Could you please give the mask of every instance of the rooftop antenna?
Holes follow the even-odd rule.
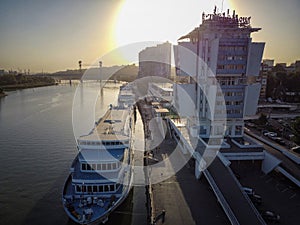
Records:
[[[223,6],[224,0],[222,0],[221,10],[221,14],[223,11]]]

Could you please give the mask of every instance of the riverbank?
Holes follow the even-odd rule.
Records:
[[[21,84],[7,85],[1,86],[4,91],[13,91],[23,89],[32,88],[48,86],[58,85],[55,83],[47,83],[42,82],[38,83],[29,83]],[[1,97],[1,93],[0,95]]]

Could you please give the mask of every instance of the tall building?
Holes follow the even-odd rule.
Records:
[[[256,80],[258,82],[261,84],[260,97],[258,98],[262,101],[265,101],[266,99],[267,80],[268,73],[271,72],[274,66],[274,59],[264,59],[261,64],[261,70],[259,75]]]
[[[139,53],[139,77],[153,76],[157,76],[167,78],[169,78],[171,74],[171,44],[168,42],[161,44],[156,45],[158,46],[148,47],[140,52]]]
[[[262,63],[263,63],[265,70],[270,71],[271,71],[274,66],[274,59],[263,59]]]
[[[202,14],[202,24],[189,33],[179,38],[178,45],[174,47],[175,60],[177,75],[187,75],[191,76],[190,89],[194,89],[195,94],[194,98],[196,114],[196,119],[190,115],[190,127],[197,129],[197,133],[203,139],[222,136],[222,130],[224,130],[224,119],[226,123],[225,130],[225,136],[236,137],[243,137],[244,117],[255,114],[257,106],[260,88],[260,84],[256,82],[255,78],[259,75],[261,62],[265,43],[260,43],[252,42],[251,33],[259,31],[262,28],[252,28],[250,24],[251,17],[240,17],[233,12],[231,16],[228,9],[227,13],[216,13],[216,9],[213,14]],[[180,96],[174,92],[175,103],[180,100]],[[188,90],[186,84],[184,89]]]

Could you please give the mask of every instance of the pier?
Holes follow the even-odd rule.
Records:
[[[215,197],[213,192],[209,184],[206,179],[197,180],[194,175],[194,167],[193,163],[187,163],[184,167],[164,181],[156,183],[150,183],[155,177],[164,176],[159,169],[152,167],[152,169],[147,168],[149,182],[147,195],[149,199],[148,206],[149,219],[148,224],[219,224],[230,224],[230,223]],[[171,137],[170,132],[166,132],[166,136],[159,145],[153,150],[151,148],[151,142],[154,135],[149,126],[153,118],[152,107],[145,102],[139,102],[138,107],[140,111],[144,125],[146,148],[146,153],[153,151],[153,156],[146,157],[145,164],[148,167],[167,158],[173,153],[175,153],[175,157],[184,161],[186,156],[180,151],[174,151],[177,145],[176,141]],[[164,170],[171,171],[173,167],[172,163],[164,162],[165,167]],[[167,126],[167,122],[163,120],[164,126]]]

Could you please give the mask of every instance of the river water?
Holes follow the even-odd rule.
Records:
[[[98,99],[95,115],[86,115],[92,111],[87,109],[94,99],[94,93],[99,91],[99,83],[85,83],[81,85],[61,85],[22,90],[10,92],[8,96],[0,99],[0,151],[1,155],[0,178],[0,224],[10,225],[27,224],[33,225],[38,224],[73,224],[64,212],[61,201],[61,193],[64,182],[68,174],[70,166],[77,152],[72,123],[72,114],[75,125],[75,135],[89,131],[98,117],[103,115],[110,103],[116,102],[120,84],[111,84],[106,86]],[[84,118],[82,122],[77,121]]]

